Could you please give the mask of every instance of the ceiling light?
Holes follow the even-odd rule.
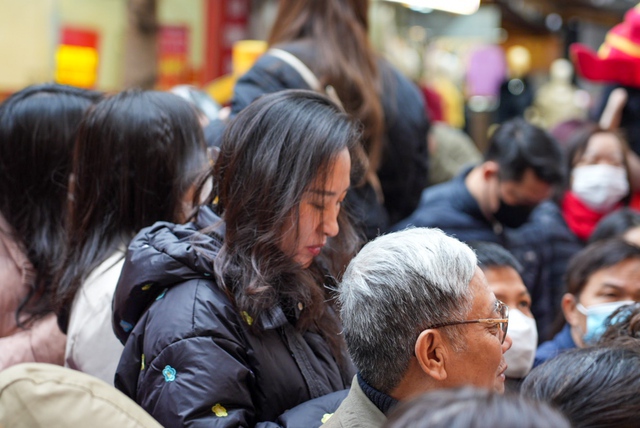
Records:
[[[394,2],[401,3],[410,8],[420,8],[422,9],[426,8],[444,11],[459,14],[467,15],[475,13],[478,9],[480,5],[480,0],[386,0]]]

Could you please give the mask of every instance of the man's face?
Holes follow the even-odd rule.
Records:
[[[531,297],[520,275],[513,267],[506,266],[491,266],[483,271],[489,287],[498,299],[507,305],[510,310],[518,310],[528,317],[533,318],[531,311]]]
[[[552,186],[548,183],[538,178],[531,168],[527,168],[519,181],[511,180],[500,180],[496,175],[497,188],[498,186],[497,196],[493,202],[494,212],[497,211],[501,199],[506,205],[517,206],[523,206],[534,207],[551,196]]]
[[[464,348],[461,352],[452,351],[450,361],[446,363],[447,379],[448,386],[453,387],[466,384],[484,388],[492,389],[498,392],[504,392],[505,371],[507,366],[503,355],[511,346],[511,340],[508,334],[503,344],[501,344],[499,326],[481,323],[461,324],[460,329],[463,333]],[[472,307],[466,319],[471,320],[496,318],[500,317],[496,310],[496,298],[489,288],[484,273],[477,267],[469,287],[473,297]]]
[[[541,202],[549,197],[552,191],[552,186],[537,177],[532,169],[526,169],[520,180],[501,180],[499,177],[499,171],[496,170],[491,187],[492,189],[489,193],[489,207],[494,219],[508,227],[516,228],[526,222],[531,211]]]

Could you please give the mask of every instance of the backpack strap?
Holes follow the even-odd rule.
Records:
[[[281,49],[272,48],[267,51],[267,54],[278,58],[289,65],[294,68],[312,90],[325,94],[344,111],[344,107],[335,90],[331,85],[327,85],[323,90],[321,83],[317,77],[301,60],[291,53]]]

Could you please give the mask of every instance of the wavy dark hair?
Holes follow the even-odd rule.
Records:
[[[381,79],[377,64],[378,58],[368,38],[368,20],[369,0],[280,0],[277,15],[268,39],[269,46],[274,46],[304,40],[309,41],[316,49],[311,64],[307,64],[314,72],[323,85],[330,85],[334,87],[345,109],[363,124],[363,143],[369,159],[369,166],[372,171],[377,171],[382,161],[384,124],[384,113],[381,101]]]
[[[339,235],[329,239],[325,247],[308,268],[304,269],[280,249],[283,227],[299,217],[299,206],[305,192],[316,179],[328,176],[333,162],[342,150],[348,149],[351,156],[351,183],[355,182],[363,172],[365,155],[360,144],[361,133],[357,124],[326,97],[312,91],[286,90],[261,97],[242,111],[228,126],[223,137],[220,153],[211,174],[214,186],[208,201],[225,222],[226,228],[223,245],[215,260],[214,266],[219,282],[240,311],[245,311],[257,320],[265,310],[280,304],[286,312],[299,302],[305,306],[295,326],[300,330],[313,329],[324,335],[333,350],[344,349],[340,343],[337,316],[331,308],[332,290],[322,284],[334,285],[361,244],[345,210],[338,215]]]
[[[181,222],[186,219],[184,201],[189,191],[207,170],[206,152],[202,132],[196,112],[189,103],[175,95],[165,92],[129,90],[106,99],[96,105],[87,115],[79,131],[75,148],[68,232],[68,252],[58,276],[56,296],[60,327],[65,331],[74,297],[88,275],[118,248],[127,244],[139,230],[158,221]]]
[[[43,84],[28,87],[10,96],[0,107],[0,212],[12,230],[6,231],[22,248],[35,271],[29,294],[16,311],[16,319],[19,326],[23,326],[53,311],[52,294],[53,273],[60,265],[65,246],[64,232],[69,178],[71,167],[74,140],[84,112],[102,97],[100,93],[57,84]]]

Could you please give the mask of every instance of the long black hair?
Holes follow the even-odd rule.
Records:
[[[76,293],[93,269],[109,257],[118,247],[125,246],[140,229],[161,220],[180,222],[186,218],[183,202],[187,193],[207,168],[206,153],[202,133],[195,110],[185,101],[175,95],[161,92],[132,90],[120,93],[97,104],[88,114],[79,131],[75,148],[68,232],[68,252],[59,274],[56,294],[60,326],[65,332],[71,307]]]
[[[223,218],[226,228],[223,246],[214,263],[216,274],[224,289],[240,310],[257,319],[262,312],[278,304],[302,303],[305,308],[295,326],[300,329],[317,329],[331,345],[337,343],[338,324],[336,316],[326,303],[332,293],[322,285],[332,278],[338,278],[359,247],[360,241],[343,209],[338,216],[339,234],[327,240],[327,245],[309,268],[304,269],[281,250],[279,245],[284,227],[293,218],[297,224],[300,203],[305,192],[316,179],[327,177],[332,164],[342,150],[348,149],[351,156],[352,184],[363,174],[366,157],[360,143],[360,126],[324,96],[311,91],[288,90],[263,96],[243,110],[226,128],[219,156],[211,173],[214,187],[208,202],[214,203],[214,209]]]
[[[10,96],[0,107],[0,212],[12,230],[6,231],[22,248],[35,271],[34,279],[28,284],[31,288],[27,297],[21,304],[16,313],[17,325],[23,325],[52,312],[52,275],[59,266],[65,246],[64,231],[68,186],[74,140],[84,112],[101,97],[99,93],[57,84],[43,84],[28,87]]]

